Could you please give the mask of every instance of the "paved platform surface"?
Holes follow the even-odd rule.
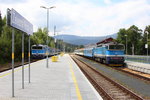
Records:
[[[21,68],[19,68],[15,69],[15,96],[13,99],[11,96],[11,71],[7,71],[2,73],[0,73],[0,100],[100,100],[102,99],[96,91],[85,77],[78,67],[70,57],[70,56],[66,54],[62,57],[59,57],[58,62],[51,62],[51,60],[49,60],[49,68],[46,68],[46,61],[45,59],[31,64],[31,82],[29,85],[28,80],[28,67],[26,64],[25,69],[25,87],[26,88],[22,89],[22,73]]]
[[[129,61],[125,61],[127,65],[128,68],[142,72],[150,74],[150,64],[148,64],[137,62]]]

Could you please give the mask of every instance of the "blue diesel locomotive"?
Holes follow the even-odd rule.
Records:
[[[122,44],[118,44],[114,42],[111,43],[103,44],[96,46],[98,47],[92,48],[94,49],[93,52],[94,50],[93,55],[94,59],[102,63],[109,64],[107,65],[114,66],[122,66],[124,63],[124,45]]]
[[[74,52],[77,54],[76,52],[80,52],[80,55],[82,51],[83,52],[83,56],[88,57],[100,62],[100,63],[104,63],[109,65],[110,66],[123,66],[124,64],[124,45],[113,41],[107,41],[111,39],[110,38],[107,39],[97,44],[96,46],[91,48],[92,47],[85,48],[81,50],[83,51],[79,50],[77,50]]]
[[[47,51],[48,56],[50,56],[54,55],[53,49],[52,49],[46,45],[42,45],[41,44],[37,45],[32,45],[31,50],[32,59],[33,58],[37,58],[35,59],[41,58],[45,58],[47,56],[46,53],[46,52],[48,48],[48,53]]]

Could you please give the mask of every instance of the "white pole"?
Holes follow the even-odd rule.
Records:
[[[24,33],[22,33],[22,89],[24,89]]]
[[[12,97],[14,97],[14,28],[12,28]]]
[[[46,51],[47,59],[47,69],[48,67],[48,38],[49,28],[48,30],[49,26],[49,9],[47,9],[47,47]]]
[[[30,77],[30,36],[29,34],[29,38],[28,43],[29,41],[28,47],[29,45],[28,50],[28,54],[29,66],[29,84],[31,82]]]

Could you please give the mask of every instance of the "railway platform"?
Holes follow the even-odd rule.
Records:
[[[150,74],[150,64],[143,63],[130,61],[125,61],[127,65],[128,68],[138,71]]]
[[[22,89],[22,74],[21,67],[15,69],[15,97],[11,97],[12,90],[11,89],[11,70],[0,73],[0,91],[1,89],[0,96],[0,100],[102,100],[101,96],[100,96],[83,74],[75,63],[68,54],[63,55],[65,56],[59,57],[57,62],[52,62],[50,58],[49,61],[49,66],[47,69],[46,65],[46,61],[45,59],[35,62],[31,64],[31,83],[28,83],[28,65],[25,65],[25,78],[24,89]]]

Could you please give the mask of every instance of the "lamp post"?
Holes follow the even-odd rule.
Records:
[[[148,32],[146,30],[147,36],[147,57],[148,55]]]
[[[54,57],[56,54],[56,41],[57,41],[55,37],[54,40],[54,49],[55,47],[54,52]],[[54,26],[54,38],[56,34],[56,26]]]
[[[145,44],[145,48],[147,48],[147,64],[148,62],[148,31],[144,32],[147,34],[147,44]]]
[[[126,39],[126,56],[127,54],[127,35],[125,35]]]
[[[57,42],[57,38],[56,40],[57,45],[56,49],[60,49],[60,47],[58,45],[60,44],[58,40]],[[62,31],[55,31],[57,32],[57,37],[58,35],[58,33]],[[57,51],[57,53],[58,53],[58,52]]]
[[[56,37],[56,53],[58,56],[58,41]],[[58,36],[58,32],[57,30],[56,36]]]
[[[46,66],[48,69],[48,37],[49,29],[48,31],[49,25],[49,9],[56,8],[55,6],[49,7],[41,6],[39,7],[43,8],[47,10],[47,42],[46,40],[47,47],[46,52],[47,60],[46,58],[47,63],[46,61],[47,64]]]

